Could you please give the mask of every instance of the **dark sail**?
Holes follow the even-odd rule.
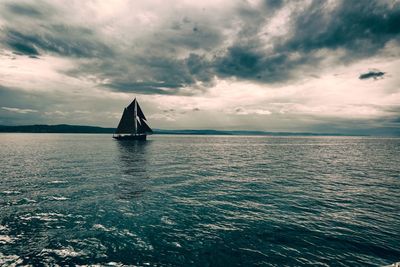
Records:
[[[138,123],[138,133],[143,133],[152,134],[153,132],[152,130],[143,119],[139,118]]]
[[[126,108],[125,108],[122,116],[116,131],[115,133],[119,134],[130,133],[135,133],[136,131],[134,121],[134,115]]]
[[[135,108],[136,98],[131,102],[131,104],[126,107],[126,109],[131,110],[133,114]]]
[[[131,134],[135,135],[137,134],[144,135],[153,133],[152,129],[147,125],[145,116],[138,103],[135,97],[130,105],[125,108],[117,129],[115,133],[118,134]]]

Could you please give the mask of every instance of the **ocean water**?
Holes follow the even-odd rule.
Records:
[[[113,141],[109,135],[57,134],[0,134],[0,265],[24,265],[43,266],[66,265],[209,266],[378,266],[400,261],[400,139],[361,137],[270,137],[226,136],[151,136],[149,141],[142,143]]]

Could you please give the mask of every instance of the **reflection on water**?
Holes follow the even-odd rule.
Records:
[[[146,190],[146,181],[150,178],[147,171],[147,153],[148,148],[151,144],[151,140],[145,142],[141,141],[121,141],[117,142],[119,163],[119,169],[121,172],[121,178],[116,186],[116,191],[119,199],[128,200],[139,198],[143,195]]]

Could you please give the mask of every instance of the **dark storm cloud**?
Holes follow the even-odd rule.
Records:
[[[343,1],[331,11],[327,11],[327,2],[321,1],[314,1],[311,6],[293,14],[294,19],[289,34],[290,38],[286,40],[272,39],[274,50],[266,53],[262,48],[262,42],[256,36],[259,31],[257,27],[251,26],[247,28],[255,31],[244,30],[246,38],[238,39],[236,43],[227,49],[225,55],[216,60],[216,73],[220,75],[237,77],[245,79],[259,80],[267,83],[284,81],[293,77],[296,71],[301,71],[303,67],[317,66],[325,58],[317,53],[325,48],[328,52],[341,48],[345,53],[337,60],[350,62],[362,58],[367,58],[375,55],[391,40],[398,42],[400,30],[400,2],[394,3],[392,7],[381,1]],[[266,13],[251,11],[251,17],[242,16],[245,22],[257,21],[257,16],[265,18]],[[290,57],[295,53],[297,57]]]
[[[37,56],[49,54],[67,57],[93,59],[90,63],[82,62],[74,69],[62,72],[73,77],[95,76],[108,81],[99,85],[114,91],[143,93],[148,94],[182,94],[182,89],[190,87],[204,90],[214,84],[215,78],[233,78],[269,84],[285,83],[315,74],[326,57],[333,57],[338,64],[347,63],[377,55],[388,42],[398,43],[400,30],[400,2],[372,1],[342,1],[334,2],[334,8],[328,1],[298,2],[271,0],[263,1],[259,7],[242,2],[229,11],[219,20],[210,21],[210,16],[216,16],[210,10],[182,11],[181,17],[164,17],[162,28],[149,28],[147,36],[122,44],[117,39],[101,37],[101,29],[72,24],[65,18],[50,15],[49,10],[52,2],[45,4],[38,2],[29,5],[17,3],[7,4],[1,12],[7,16],[17,16],[18,20],[6,23],[2,30],[2,43],[17,53],[30,56]],[[292,10],[287,23],[287,34],[274,36],[264,31],[265,25],[281,11],[289,8]],[[121,36],[129,36],[131,32],[124,32]],[[338,49],[342,52],[335,55]],[[132,33],[136,29],[132,25]],[[23,17],[35,18],[30,20]]]
[[[26,43],[11,40],[9,42],[8,40],[8,45],[12,48],[16,54],[20,54],[34,56],[39,55],[39,53],[36,48],[29,44],[24,44]]]
[[[266,1],[264,7],[260,9],[243,6],[238,9],[236,14],[231,15],[240,19],[242,27],[231,45],[206,52],[193,52],[186,58],[175,61],[169,60],[167,65],[160,64],[158,68],[154,68],[158,61],[165,63],[163,59],[147,59],[144,68],[151,70],[153,80],[176,84],[176,88],[194,85],[197,81],[204,82],[205,86],[212,85],[214,77],[235,77],[239,79],[256,81],[262,83],[280,83],[303,77],[303,73],[308,72],[308,76],[312,74],[322,61],[328,56],[334,55],[336,49],[341,49],[344,53],[337,58],[337,62],[349,62],[374,56],[390,41],[398,42],[400,29],[395,25],[400,25],[400,3],[395,3],[391,6],[379,1],[359,2],[341,2],[330,11],[327,2],[319,1],[314,2],[303,10],[295,11],[289,29],[288,38],[270,38],[273,49],[267,51],[264,47],[261,31],[264,21],[286,6],[280,1]],[[203,47],[207,50],[211,46],[206,44],[213,44],[218,47],[219,41],[212,43],[213,39],[218,40],[222,39],[222,32],[213,31],[212,35],[206,34],[195,39],[190,35],[169,36],[164,39],[178,47],[189,47],[194,50]],[[148,89],[150,93],[179,93],[179,90],[156,90],[152,87]],[[188,19],[179,26],[175,25],[176,29],[181,29],[183,25],[193,23]],[[195,26],[196,31],[201,31],[201,27]],[[141,91],[147,88],[137,88]],[[163,72],[161,76],[157,71]],[[132,92],[137,87],[132,87]],[[325,49],[325,53],[319,53]]]
[[[47,55],[47,54],[68,57],[83,57],[87,58],[96,57],[105,57],[113,52],[104,42],[100,40],[95,31],[84,25],[80,25],[72,24],[62,16],[64,15],[53,2],[40,1],[28,3],[18,2],[6,2],[0,3],[0,14],[3,19],[3,24],[0,30],[0,47],[10,49],[17,54],[32,56]]]
[[[117,92],[134,92],[144,94],[158,94],[169,95],[173,94],[182,95],[190,95],[195,92],[192,90],[179,90],[188,86],[196,88],[196,84],[200,82],[202,87],[208,87],[214,82],[212,73],[209,66],[210,62],[203,57],[192,53],[188,57],[179,60],[165,56],[156,57],[152,56],[139,56],[123,55],[126,57],[120,60],[116,67],[114,58],[99,60],[82,65],[75,69],[64,72],[68,75],[78,78],[85,77],[85,75],[95,74],[106,82],[102,83],[101,86]],[[201,88],[196,89],[201,91]],[[116,55],[117,57],[122,55]]]
[[[42,16],[42,12],[38,9],[36,7],[20,3],[9,3],[11,4],[6,4],[6,8],[12,13],[16,15],[21,15],[31,17],[40,17]]]
[[[254,52],[247,48],[239,47],[230,47],[225,56],[219,59],[216,63],[217,71],[222,74],[225,74],[242,77],[252,77],[255,73],[259,73],[263,66],[262,61],[262,55]]]
[[[369,71],[369,72],[361,74],[359,77],[360,80],[361,78],[361,80],[373,78],[374,79],[383,78],[383,77],[385,74],[385,72],[377,71]]]
[[[223,41],[222,36],[220,32],[220,28],[202,23],[199,25],[198,23],[190,21],[186,21],[184,17],[181,21],[174,21],[170,29],[156,34],[157,40],[161,39],[166,47],[170,47],[174,50],[178,50],[184,48],[192,50],[199,49],[206,49],[211,50],[217,46]],[[153,44],[156,46],[158,44]]]
[[[112,83],[103,85],[107,87],[110,87],[116,91],[123,92],[134,92],[144,94],[157,94],[166,95],[177,94],[177,89],[182,87],[182,84],[158,82],[121,82],[113,81]]]
[[[346,57],[352,57],[369,56],[373,55],[389,41],[393,39],[398,40],[400,29],[398,26],[400,23],[400,3],[396,3],[391,7],[384,1],[342,1],[340,5],[327,14],[325,2],[315,1],[306,11],[300,14],[296,20],[293,32],[295,35],[283,46],[279,50],[286,49],[307,52],[323,48],[333,49],[342,48],[347,50]]]
[[[297,68],[305,65],[308,63],[312,63],[318,60],[317,57],[310,55],[301,55],[296,58],[291,58],[289,53],[264,54],[251,48],[245,47],[230,47],[224,57],[218,58],[214,63],[216,75],[223,77],[235,77],[247,80],[251,80],[266,83],[284,82],[293,78],[294,72]]]
[[[27,55],[51,54],[55,54],[63,56],[78,57],[102,57],[110,55],[113,51],[105,45],[97,40],[92,30],[84,27],[75,27],[63,25],[42,26],[43,33],[32,32],[30,33],[24,33],[11,29],[5,29],[6,42],[15,52]]]

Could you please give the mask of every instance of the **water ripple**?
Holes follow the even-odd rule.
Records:
[[[0,134],[0,167],[2,171],[0,182],[0,265],[21,265],[44,266],[60,265],[83,266],[250,266],[254,265],[269,266],[371,266],[388,265],[400,259],[400,223],[398,219],[400,212],[400,139],[344,137],[259,137],[187,136],[153,136],[147,143],[124,143],[112,141],[108,135],[58,135]]]

